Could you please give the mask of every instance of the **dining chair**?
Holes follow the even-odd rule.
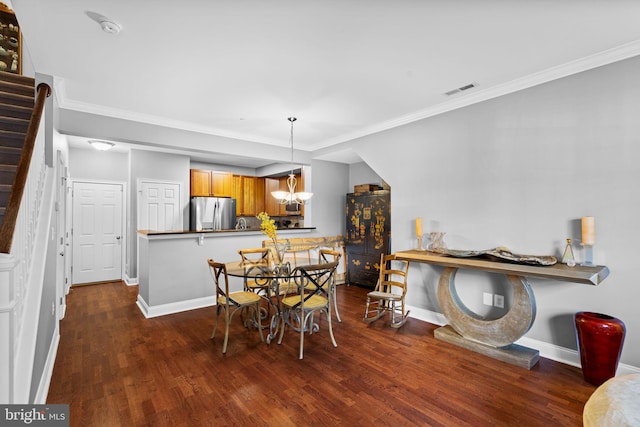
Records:
[[[299,359],[303,359],[304,339],[305,332],[313,333],[319,331],[319,326],[315,323],[313,313],[318,312],[324,313],[328,326],[329,333],[333,346],[337,347],[331,323],[331,305],[330,300],[323,289],[331,281],[339,262],[333,261],[328,263],[300,266],[293,270],[290,285],[295,287],[297,292],[283,298],[281,302],[282,312],[282,322],[278,344],[281,344],[287,325],[300,333]]]
[[[267,248],[249,248],[247,249],[240,249],[238,252],[241,258],[241,265],[246,269],[247,273],[268,268],[270,264],[271,251]],[[269,279],[260,280],[256,279],[247,279],[248,273],[244,279],[244,290],[259,295],[266,303],[261,308],[262,318],[268,318],[270,313],[270,308]]]
[[[285,250],[285,254],[288,258],[293,259],[293,267],[300,265],[307,264],[307,265],[311,263],[312,256],[311,255],[312,248],[308,246],[291,245]]]
[[[337,304],[336,279],[337,269],[335,269],[330,281],[323,286],[323,290],[333,302],[334,311],[336,315],[336,319],[341,322]],[[334,262],[339,262],[342,255],[340,252],[334,250],[328,249],[320,249],[318,255],[318,263],[320,264]],[[313,287],[313,284],[308,284],[307,287]]]
[[[240,249],[238,252],[241,258],[241,265],[248,270],[253,268],[262,269],[269,267],[271,252],[268,248],[250,248],[248,249]],[[265,285],[262,281],[250,280],[245,279],[244,285],[246,290],[258,293],[264,289]]]
[[[208,259],[208,265],[216,287],[216,316],[211,339],[215,338],[219,319],[221,312],[224,312],[225,324],[225,336],[222,351],[223,355],[226,351],[228,342],[230,324],[233,317],[238,311],[253,314],[253,319],[260,335],[261,341],[264,342],[264,338],[260,324],[260,298],[256,293],[245,291],[230,292],[227,270],[225,264],[216,262],[212,259]],[[245,319],[245,326],[250,326],[251,315]]]
[[[407,285],[408,261],[400,260],[393,254],[389,255],[382,254],[380,264],[379,278],[375,289],[367,294],[366,307],[365,314],[363,320],[368,323],[370,323],[382,317],[385,312],[391,312],[391,327],[398,328],[405,324],[409,313],[405,307],[405,298],[407,290]],[[400,320],[395,319],[399,314]]]

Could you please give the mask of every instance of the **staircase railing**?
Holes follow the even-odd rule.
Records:
[[[40,83],[37,87],[34,108],[27,131],[21,156],[17,167],[15,180],[9,198],[0,230],[0,253],[10,254],[10,253],[16,227],[18,215],[20,207],[27,181],[32,156],[40,123],[44,110],[46,99],[51,93],[51,87],[44,83]]]
[[[11,192],[0,232],[2,237],[0,255],[0,402],[28,404],[32,384],[33,368],[44,271],[44,263],[40,262],[46,255],[47,235],[51,213],[54,188],[45,158],[45,138],[42,118],[45,100],[52,90],[47,84],[40,84],[37,89],[34,107],[25,137],[24,150],[16,169],[16,180]]]

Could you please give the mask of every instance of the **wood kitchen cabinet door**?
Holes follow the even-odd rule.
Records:
[[[223,172],[211,171],[211,181],[212,195],[218,197],[232,197],[233,174],[227,172]]]
[[[256,178],[249,176],[242,176],[242,187],[243,191],[242,198],[242,215],[247,216],[256,215],[255,208],[256,210],[255,201],[255,194]]]
[[[265,211],[266,202],[265,197],[269,197],[274,198],[269,194],[265,194],[265,178],[256,177],[255,188],[255,198],[254,196],[255,204],[255,213],[256,215],[261,212]]]
[[[282,191],[289,192],[289,190],[287,182],[288,176],[284,176],[286,177],[280,177],[279,180],[279,190]],[[287,212],[286,211],[286,204],[281,204],[280,203],[278,213],[279,211],[279,216],[286,216]]]
[[[280,205],[277,199],[274,198],[271,193],[274,191],[280,191],[280,181],[276,178],[264,178],[265,184],[265,204],[264,208],[269,216],[280,216]]]
[[[232,197],[232,174],[227,172],[220,172],[207,170],[191,169],[190,172],[190,196],[202,196],[206,197],[210,196],[221,197]]]
[[[243,206],[243,195],[242,176],[237,175],[233,175],[232,178],[232,192],[231,190],[232,197],[236,199],[236,215],[239,216],[242,214]]]
[[[194,169],[190,169],[190,194],[192,197],[197,196],[211,196],[211,171]]]

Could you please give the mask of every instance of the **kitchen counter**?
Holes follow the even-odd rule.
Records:
[[[248,248],[259,248],[267,237],[259,229],[243,230],[205,230],[201,231],[181,230],[160,232],[151,230],[138,230],[138,290],[137,305],[145,317],[154,317],[214,305],[215,301],[214,285],[207,263],[208,259],[224,262],[240,259],[238,250]],[[278,228],[278,235],[283,238],[312,237],[311,233],[315,232],[315,226],[302,228]],[[238,278],[230,278],[231,291],[242,290],[243,286],[242,280]]]
[[[207,234],[250,233],[262,233],[260,229],[228,229],[224,230],[200,230],[202,231],[191,230],[158,231],[152,230],[137,230],[137,233],[141,235],[151,236],[166,235],[193,234]],[[287,234],[299,232],[309,232],[316,229],[316,227],[294,227],[290,228],[278,228],[278,234]]]

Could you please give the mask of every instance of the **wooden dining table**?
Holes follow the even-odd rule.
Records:
[[[311,266],[319,264],[314,260],[298,259],[295,263],[285,262],[279,265],[271,264],[254,264],[241,261],[234,261],[225,263],[228,275],[254,281],[265,291],[265,299],[274,312],[269,323],[269,333],[266,340],[268,344],[275,339],[280,327],[284,327],[284,321],[281,303],[282,297],[299,292],[298,286],[304,286],[305,282],[323,274],[327,270],[335,267],[334,263],[320,264],[327,267],[326,269],[315,269],[311,274],[307,274],[305,279],[295,270],[299,267]]]

